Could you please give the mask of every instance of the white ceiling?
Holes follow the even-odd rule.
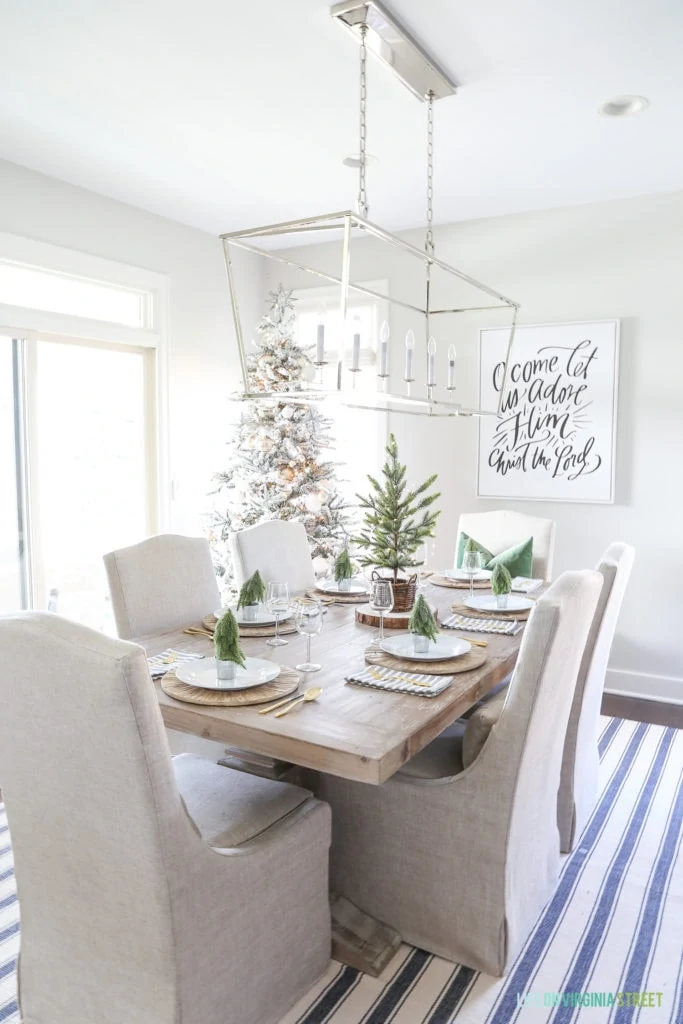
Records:
[[[329,16],[327,0],[209,0],[0,0],[0,157],[214,233],[354,206],[356,173],[342,166],[342,157],[357,150],[357,46]],[[436,221],[443,222],[683,188],[683,2],[673,0],[388,0],[389,5],[460,84],[458,95],[436,103]],[[394,230],[424,223],[424,106],[374,61],[369,82],[369,150],[379,158],[369,177],[370,218]],[[643,116],[616,119],[597,116],[600,102],[621,93],[645,94],[652,106]]]

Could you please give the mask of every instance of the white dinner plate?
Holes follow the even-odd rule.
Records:
[[[277,677],[281,670],[281,666],[269,660],[246,657],[246,668],[238,666],[235,680],[217,680],[216,669],[216,662],[214,658],[208,658],[196,663],[186,663],[178,666],[175,673],[178,680],[203,689],[226,691],[233,691],[242,690],[262,685],[271,681]]]
[[[248,620],[244,618],[244,609],[226,608],[218,609],[213,612],[214,616],[218,621],[228,610],[232,611],[239,625],[252,626],[263,626],[275,624],[275,618],[272,612],[269,612],[264,606],[258,609],[255,618]],[[292,617],[292,611],[286,611],[280,615],[279,620],[281,623]]]
[[[344,590],[340,589],[340,584],[334,580],[326,580],[322,581],[316,585],[317,589],[325,593],[342,594],[346,593],[355,594],[365,594],[369,593],[369,587],[366,582],[352,579],[348,588]]]
[[[455,580],[469,582],[470,576],[460,569],[447,569],[437,574]],[[474,582],[480,582],[491,579],[492,571],[486,570],[480,570],[473,578]]]
[[[504,611],[510,612],[526,610],[532,608],[535,602],[525,597],[509,594],[505,608],[498,608],[497,597],[494,595],[475,595],[466,599],[464,603],[467,607],[481,611],[499,612]]]
[[[414,649],[414,640],[412,634],[403,634],[383,640],[379,646],[384,652],[398,657],[419,661],[439,661],[461,656],[471,651],[471,645],[468,641],[455,638],[450,638],[439,636],[435,642],[431,640],[427,653],[416,653]]]

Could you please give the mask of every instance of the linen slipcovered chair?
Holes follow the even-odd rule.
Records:
[[[561,852],[570,853],[585,827],[597,801],[599,777],[598,726],[606,671],[620,610],[635,556],[635,548],[616,541],[606,550],[597,567],[603,578],[602,589],[581,661],[565,738],[560,785],[558,793],[558,822]],[[462,736],[464,759],[466,763],[476,755],[486,741],[504,706],[505,693],[498,694],[479,705],[465,723],[459,722],[450,730],[451,736]]]
[[[556,886],[560,860],[557,821],[557,798],[564,736],[582,653],[600,592],[601,576],[592,570],[565,573],[536,603],[525,631],[517,665],[502,714],[477,758],[464,770],[456,741],[440,737],[384,785],[370,786],[326,776],[320,778],[317,791],[333,807],[332,888],[371,915],[397,928],[405,941],[453,961],[498,976],[505,974]]]
[[[550,581],[552,577],[552,572],[555,538],[555,521],[506,510],[498,510],[488,512],[460,514],[456,542],[456,554],[458,550],[460,535],[465,533],[487,548],[495,556],[533,536],[533,555],[532,572],[534,577]]]
[[[103,556],[112,602],[115,621],[119,637],[126,639],[167,631],[198,621],[220,607],[221,602],[208,542],[205,538],[166,534],[152,537],[132,546],[113,551]]]
[[[558,796],[558,821],[562,852],[570,852],[585,827],[597,801],[599,780],[598,728],[606,671],[620,611],[635,557],[635,548],[621,542],[615,542],[607,548],[597,567],[604,581],[595,615],[581,663],[565,741],[561,780]]]
[[[6,804],[21,911],[20,1001],[23,1021],[86,1024],[274,1024],[322,974],[330,961],[330,922],[328,895],[329,808],[304,789],[231,771],[189,754],[171,760],[143,649],[50,614],[25,612],[0,618],[0,705],[0,772]]]
[[[296,522],[272,520],[229,535],[229,544],[236,580],[239,586],[258,569],[265,583],[273,581],[289,583],[290,593],[303,593],[315,585],[315,577],[308,539],[303,524]]]

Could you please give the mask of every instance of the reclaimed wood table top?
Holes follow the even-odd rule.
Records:
[[[373,784],[383,783],[514,669],[523,632],[511,637],[482,633],[470,635],[487,641],[487,661],[478,669],[455,675],[449,688],[434,698],[387,692],[346,683],[344,676],[365,666],[364,653],[376,631],[355,621],[354,605],[329,605],[322,633],[312,639],[312,657],[323,666],[320,671],[302,676],[300,690],[312,685],[323,687],[322,697],[277,720],[273,715],[259,715],[259,705],[229,708],[194,705],[168,697],[157,682],[158,698],[165,726],[352,780]],[[246,656],[267,658],[290,668],[305,660],[305,637],[290,633],[287,647],[267,647],[265,638],[242,640]],[[175,631],[137,639],[150,657],[170,647],[213,656],[212,640]],[[440,619],[447,617],[452,603],[465,593],[429,585],[424,596],[437,607]],[[466,631],[454,631],[452,635],[467,636]]]

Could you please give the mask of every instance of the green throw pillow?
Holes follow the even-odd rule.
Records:
[[[475,545],[482,555],[483,569],[492,570],[496,564],[503,564],[508,570],[513,578],[517,576],[530,578],[532,574],[533,552],[533,537],[502,552],[495,556],[482,545],[475,541]],[[461,568],[464,551],[467,541],[471,539],[467,534],[462,533],[459,539],[457,553],[457,567]]]

